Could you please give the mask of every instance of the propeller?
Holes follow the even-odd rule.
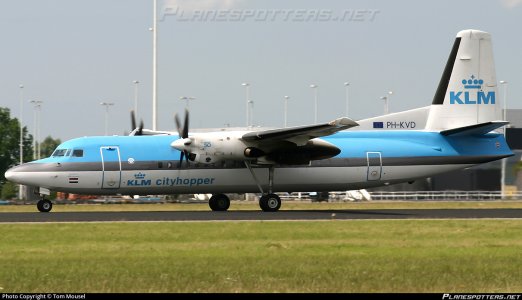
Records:
[[[182,152],[180,154],[179,165],[180,169],[184,158],[186,158],[187,164],[191,156],[186,148],[193,142],[188,136],[189,128],[189,113],[187,109],[185,109],[185,115],[183,127],[182,128],[181,123],[177,114],[175,116],[175,120],[179,136],[178,140],[173,142],[172,146]]]
[[[131,110],[131,127],[134,132],[134,135],[136,136],[140,136],[143,134],[143,130],[144,124],[142,119],[140,122],[140,124],[138,128],[136,125],[136,121],[135,114],[133,110]]]

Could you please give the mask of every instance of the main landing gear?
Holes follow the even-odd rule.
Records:
[[[37,209],[41,212],[50,212],[52,209],[52,203],[51,201],[44,198],[43,198],[37,202]]]
[[[249,162],[245,161],[246,166],[250,172],[263,196],[260,198],[259,203],[260,208],[265,212],[275,212],[279,210],[281,206],[281,200],[279,196],[273,193],[274,173],[274,167],[272,166],[269,167],[269,192],[267,193],[264,192]],[[210,208],[214,211],[227,211],[230,206],[230,200],[227,195],[221,194],[215,194],[210,198],[209,203]]]
[[[212,196],[209,200],[209,204],[210,208],[214,211],[227,211],[230,206],[230,201],[229,197],[223,194],[217,194]]]
[[[264,192],[253,170],[249,161],[245,161],[246,166],[250,172],[256,183],[256,184],[263,195],[259,201],[259,205],[262,210],[266,212],[275,212],[279,210],[281,206],[281,200],[279,196],[273,193],[274,175],[274,165],[269,166],[269,189],[268,194]]]
[[[281,206],[281,200],[279,196],[275,194],[271,193],[272,194],[267,194],[262,196],[259,201],[259,205],[262,210],[266,212],[275,212],[279,210]]]

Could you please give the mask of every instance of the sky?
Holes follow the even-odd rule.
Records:
[[[318,122],[326,122],[346,115],[346,94],[348,90],[348,117],[356,120],[383,114],[383,97],[389,93],[389,110],[395,112],[430,105],[457,32],[466,29],[476,29],[491,32],[498,80],[507,80],[507,108],[522,108],[522,33],[522,0],[360,1],[332,0],[158,0],[158,130],[175,130],[174,114],[183,112],[186,102],[180,97],[190,97],[190,128],[203,128],[246,125],[246,89],[241,83],[249,83],[250,99],[254,102],[253,123],[260,126],[282,127],[284,118],[284,97],[288,96],[288,126],[313,124],[315,94],[310,85],[317,84]],[[42,101],[40,123],[40,139],[50,135],[63,141],[71,138],[105,134],[105,116],[108,116],[108,133],[121,135],[131,130],[130,112],[138,95],[138,118],[143,119],[146,128],[152,128],[152,53],[153,0],[3,0],[0,4],[0,107],[8,107],[15,118],[20,116],[20,99],[23,99],[22,123],[34,132],[34,109],[31,100]],[[101,102],[115,103],[108,112]]]

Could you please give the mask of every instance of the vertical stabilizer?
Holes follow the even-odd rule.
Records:
[[[444,130],[492,121],[501,120],[501,108],[498,95],[492,48],[491,37],[489,33],[477,30],[463,30],[458,33],[445,68],[430,109],[426,126],[426,130]]]

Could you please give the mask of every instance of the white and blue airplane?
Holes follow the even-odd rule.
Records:
[[[126,195],[213,193],[208,205],[215,211],[226,211],[231,203],[225,193],[262,193],[259,203],[261,210],[271,212],[279,210],[282,201],[274,192],[339,191],[367,188],[405,182],[500,159],[514,155],[502,135],[494,131],[508,123],[500,119],[501,110],[497,95],[497,86],[490,34],[476,30],[465,30],[458,33],[431,105],[416,109],[377,117],[356,122],[348,118],[339,118],[329,123],[278,129],[220,129],[189,133],[187,112],[182,127],[176,115],[178,132],[156,132],[138,127],[128,136],[83,137],[67,141],[58,146],[50,157],[10,168],[5,174],[7,180],[32,187],[42,198],[36,206],[40,212],[50,212],[53,204],[44,197],[52,190],[79,194]]]

